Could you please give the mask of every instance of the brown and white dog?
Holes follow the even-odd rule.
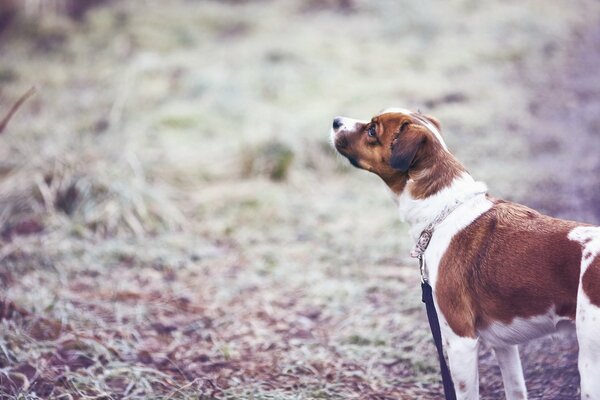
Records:
[[[335,148],[355,166],[377,174],[389,187],[397,198],[400,215],[410,226],[411,237],[417,242],[426,227],[436,220],[430,242],[423,255],[427,277],[432,287],[457,398],[474,399],[479,398],[478,365],[478,347],[481,340],[493,346],[501,371],[507,399],[527,399],[527,394],[517,344],[539,337],[575,327],[580,349],[578,363],[581,379],[581,399],[600,399],[600,228],[546,216],[524,206],[490,197],[484,184],[474,180],[459,161],[449,152],[440,132],[440,124],[435,118],[401,109],[388,109],[369,120],[357,120],[341,117],[334,118],[331,138]]]

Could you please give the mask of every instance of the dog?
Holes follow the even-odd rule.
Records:
[[[410,234],[416,244],[413,254],[423,258],[422,273],[433,289],[434,299],[457,399],[479,399],[478,350],[481,340],[493,348],[500,367],[507,399],[527,399],[527,392],[517,345],[538,337],[575,329],[579,347],[578,366],[581,379],[581,399],[600,400],[600,227],[550,217],[522,205],[490,197],[484,183],[476,181],[449,151],[441,134],[440,122],[432,116],[395,108],[385,110],[369,120],[358,120],[342,117],[334,118],[331,133],[332,146],[354,166],[375,173],[385,182],[397,200],[400,217],[410,225]]]

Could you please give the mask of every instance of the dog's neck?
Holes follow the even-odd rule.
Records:
[[[402,220],[410,225],[410,234],[416,242],[423,230],[439,216],[450,209],[473,198],[479,194],[483,195],[488,189],[484,183],[475,181],[460,162],[438,141],[428,141],[426,146],[421,148],[416,159],[408,171],[381,177],[396,196],[400,216]]]
[[[410,225],[410,235],[416,241],[419,237],[422,231],[433,221],[448,208],[467,201],[478,195],[483,195],[487,190],[486,184],[476,181],[464,170],[454,177],[450,184],[424,198],[415,197],[415,186],[422,184],[418,179],[408,179],[402,193],[397,197],[398,201],[398,208],[401,219]]]

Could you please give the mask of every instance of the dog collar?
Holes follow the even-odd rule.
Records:
[[[443,211],[430,223],[426,227],[421,233],[415,245],[412,249],[410,255],[414,258],[422,259],[423,255],[427,248],[433,235],[435,228],[440,224],[454,211],[460,206],[478,195],[487,193],[485,191],[475,192],[469,199],[461,201],[457,201],[450,206],[445,207]]]

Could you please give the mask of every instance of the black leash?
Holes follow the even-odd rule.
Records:
[[[438,355],[441,372],[445,398],[447,400],[456,400],[456,396],[453,383],[450,372],[444,357],[442,341],[438,316],[435,307],[433,297],[432,288],[429,284],[426,278],[422,275],[422,281],[421,285],[422,289],[422,300],[425,304],[430,327]],[[421,269],[423,272],[423,261],[422,257],[419,257],[419,261],[421,265]]]

